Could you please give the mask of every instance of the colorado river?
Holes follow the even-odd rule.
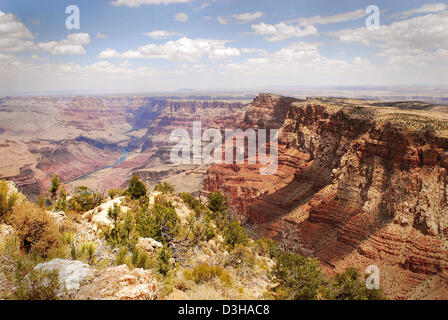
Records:
[[[103,167],[99,169],[86,174],[71,180],[65,182],[66,184],[78,181],[88,177],[94,174],[103,170],[111,168],[116,166],[126,160],[129,153],[128,152],[125,148],[122,148],[121,151],[123,152],[123,156],[118,160],[114,163],[110,165]]]

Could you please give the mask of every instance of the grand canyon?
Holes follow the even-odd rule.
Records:
[[[163,181],[173,184],[178,192],[191,192],[200,197],[220,190],[227,196],[229,208],[257,237],[266,236],[277,240],[287,250],[318,259],[327,274],[333,274],[351,265],[363,270],[370,265],[377,265],[381,271],[381,284],[388,297],[396,299],[448,299],[448,228],[446,191],[448,170],[448,106],[422,102],[405,102],[316,97],[301,99],[261,93],[251,101],[240,98],[224,100],[127,96],[7,97],[2,99],[0,107],[1,149],[0,177],[14,183],[30,200],[46,194],[54,173],[70,188],[83,184],[98,192],[126,186],[130,177],[136,175],[150,188]],[[177,128],[191,129],[194,121],[201,121],[203,127],[220,129],[279,129],[279,150],[277,174],[262,176],[259,171],[260,164],[238,164],[182,165],[170,163],[169,153],[174,143],[169,141],[170,133]],[[25,125],[17,123],[17,114]]]
[[[280,310],[294,314],[302,310],[297,300],[320,301],[312,305],[313,314],[343,306],[342,300],[370,300],[367,310],[375,309],[372,300],[448,300],[448,3],[438,0],[379,1],[277,0],[120,0],[90,1],[0,0],[0,300],[152,300],[143,314],[161,312],[165,317],[190,318],[279,317]],[[319,308],[331,301],[331,308]],[[401,303],[385,303],[401,308]]]

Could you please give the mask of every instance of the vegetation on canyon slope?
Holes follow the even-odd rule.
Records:
[[[246,299],[250,298],[279,299],[381,299],[385,297],[380,290],[367,290],[361,275],[355,268],[349,268],[343,273],[328,279],[322,272],[318,261],[289,252],[283,252],[274,240],[263,238],[256,240],[250,238],[238,219],[231,215],[227,207],[227,198],[220,192],[210,193],[206,204],[189,193],[175,194],[174,187],[166,182],[158,184],[153,193],[148,193],[144,184],[136,177],[131,178],[128,189],[122,191],[118,189],[109,191],[109,198],[124,196],[123,202],[130,210],[124,211],[117,205],[108,209],[107,216],[114,222],[110,227],[97,229],[98,241],[104,241],[113,259],[102,259],[96,254],[98,243],[94,242],[77,243],[76,239],[82,215],[105,201],[104,195],[93,192],[84,187],[77,188],[68,196],[65,188],[55,175],[48,196],[34,205],[19,193],[9,191],[6,181],[0,182],[0,223],[11,226],[14,232],[0,239],[0,266],[6,280],[0,283],[1,289],[9,289],[9,293],[3,292],[0,297],[12,299],[48,299],[69,298],[60,286],[57,273],[37,271],[33,268],[39,263],[57,258],[84,261],[94,268],[101,269],[111,264],[152,270],[159,281],[160,299],[221,299]],[[140,238],[151,238],[161,243],[161,247],[153,255],[138,247]],[[50,214],[53,210],[62,210],[66,218],[58,222]],[[182,206],[187,208],[187,216],[179,216]]]

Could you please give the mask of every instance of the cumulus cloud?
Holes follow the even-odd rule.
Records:
[[[102,51],[98,56],[98,58],[103,59],[116,58],[120,57],[120,54],[115,50],[110,48],[106,48],[108,49]]]
[[[160,30],[156,30],[144,34],[147,36],[156,39],[170,38],[173,37],[180,35],[180,33],[172,31]]]
[[[117,0],[109,2],[111,5],[116,7],[121,6],[125,6],[134,8],[135,7],[139,7],[139,6],[148,4],[151,5],[157,5],[162,4],[166,5],[174,3],[186,3],[190,1],[191,0]]]
[[[448,12],[444,11],[437,14],[431,14],[395,22],[389,25],[382,25],[378,28],[372,29],[365,28],[349,29],[342,30],[328,33],[331,35],[338,37],[341,42],[357,42],[367,45],[376,46],[387,49],[416,50],[427,50],[439,48],[444,46],[448,46]]]
[[[69,54],[85,54],[86,52],[83,46],[90,43],[90,36],[86,33],[77,33],[68,35],[65,39],[58,41],[54,41],[35,43],[33,34],[29,30],[29,29],[12,14],[7,14],[0,11],[0,51],[5,52],[39,51],[49,52],[54,55]]]
[[[443,3],[433,3],[431,4],[426,4],[418,8],[413,9],[403,12],[403,14],[402,15],[407,17],[411,16],[415,14],[426,13],[433,13],[443,11],[448,9],[448,8],[447,4]]]
[[[188,19],[189,18],[187,14],[180,12],[182,13],[177,13],[174,18],[174,21],[181,22],[186,22]]]
[[[67,54],[76,55],[85,54],[86,52],[83,46],[90,43],[90,38],[89,34],[85,33],[76,33],[69,35],[64,39],[60,41],[54,41],[39,43],[37,45],[40,50],[46,51],[54,55],[58,55]]]
[[[192,62],[200,60],[204,55],[211,59],[222,59],[232,57],[240,56],[240,52],[237,48],[225,47],[228,41],[207,39],[192,39],[184,37],[175,41],[169,41],[161,45],[149,44],[141,47],[136,50],[131,50],[121,53],[109,48],[101,52],[98,57],[103,59],[110,58],[117,58],[134,59],[138,58],[155,59],[164,59],[172,61],[187,61]]]
[[[222,67],[243,77],[254,79],[269,79],[268,84],[273,82],[278,83],[287,77],[289,83],[302,83],[318,85],[324,85],[337,83],[342,79],[349,82],[359,83],[363,82],[363,78],[367,82],[372,80],[369,76],[375,68],[373,64],[369,60],[356,57],[350,61],[335,59],[331,59],[321,55],[318,49],[319,45],[315,43],[295,42],[264,57],[254,58],[249,58],[242,62],[235,62],[224,65]]]
[[[0,51],[7,52],[16,52],[33,49],[34,45],[33,41],[34,37],[28,29],[17,17],[10,13],[7,14],[0,11]]]
[[[247,13],[235,14],[223,17],[219,16],[218,18],[218,22],[222,24],[241,24],[248,23],[255,20],[260,19],[264,14],[263,12],[257,11],[258,12],[251,13]]]
[[[254,31],[253,34],[261,36],[264,36],[264,39],[271,42],[275,41],[279,41],[290,38],[295,38],[304,37],[312,35],[318,35],[318,30],[313,26],[305,26],[302,28],[299,26],[290,25],[283,22],[274,25],[262,23],[254,25],[251,25],[252,30]]]
[[[302,26],[309,25],[319,25],[317,24],[323,25],[343,22],[353,20],[359,19],[366,16],[365,9],[360,9],[355,11],[329,16],[316,16],[308,18],[300,18],[295,20]]]

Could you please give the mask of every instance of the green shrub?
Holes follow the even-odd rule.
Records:
[[[154,263],[151,257],[147,253],[136,247],[134,247],[132,251],[132,263],[134,267],[139,268],[145,269],[150,269],[154,267]]]
[[[272,274],[275,278],[274,281],[280,282],[280,286],[276,289],[277,298],[282,299],[305,300],[316,300],[321,296],[322,288],[325,282],[323,275],[320,268],[319,262],[315,259],[307,258],[301,256],[290,252],[285,252],[278,254],[276,264],[273,269]]]
[[[171,201],[163,194],[162,195],[156,196],[154,199],[154,203],[157,204],[165,206],[165,207],[174,208],[174,207]]]
[[[123,195],[123,191],[121,189],[117,188],[115,189],[110,189],[108,193],[108,194],[111,199],[115,199],[117,197],[121,197]]]
[[[56,203],[55,208],[55,210],[60,211],[64,211],[65,213],[68,209],[68,204],[66,200],[67,196],[65,185],[62,185],[60,189],[59,196]]]
[[[154,190],[157,191],[161,192],[163,194],[173,194],[175,191],[175,187],[169,183],[164,181],[165,182],[159,182],[159,183],[155,185]]]
[[[231,283],[231,278],[227,271],[220,266],[213,265],[211,266],[205,263],[204,263],[191,270],[184,271],[184,277],[188,280],[192,280],[197,284],[201,284],[209,282],[217,277],[225,286],[231,286],[232,282]]]
[[[142,209],[137,212],[136,219],[138,234],[142,237],[154,239],[165,244],[171,242],[178,233],[179,231],[179,218],[174,208],[158,204],[155,204],[149,211]]]
[[[45,212],[46,211],[33,204],[25,201],[16,206],[15,205],[13,216],[13,225],[21,242],[21,246],[23,250],[28,253],[33,249],[42,256],[44,257],[48,256],[50,250],[60,246],[60,236],[57,225],[54,219]]]
[[[41,271],[32,269],[32,265],[27,260],[19,259],[15,263],[14,282],[15,289],[9,299],[20,300],[57,300],[60,289],[59,277],[57,271]]]
[[[76,187],[70,200],[67,207],[71,210],[79,212],[85,212],[91,210],[96,207],[100,205],[104,199],[103,195],[99,193],[93,192],[86,186],[80,186]]]
[[[226,244],[233,248],[235,245],[239,244],[246,245],[248,242],[248,237],[246,233],[244,228],[241,226],[239,222],[234,221],[227,225],[227,226],[224,230],[224,240]]]
[[[196,216],[199,217],[208,213],[207,207],[198,199],[195,198],[192,194],[188,193],[180,193],[179,196],[188,207],[195,212]]]
[[[19,196],[15,193],[8,195],[8,189],[9,191],[8,185],[6,181],[2,180],[1,182],[0,180],[0,221],[2,221],[6,215],[6,214],[11,212]]]
[[[96,243],[92,242],[84,242],[86,243],[82,243],[78,249],[78,260],[84,261],[90,265],[94,265],[96,261],[95,256],[97,247]]]
[[[198,220],[195,219],[189,223],[191,223],[191,232],[193,240],[194,243],[198,243],[202,241],[208,241],[214,239],[216,236],[216,232],[209,219],[205,218]]]
[[[157,255],[157,259],[158,263],[157,269],[160,274],[165,276],[170,272],[172,268],[171,261],[170,262],[172,255],[171,251],[168,247],[164,246],[158,251]]]
[[[58,190],[60,185],[60,180],[56,174],[53,174],[52,177],[52,183],[50,189],[48,190],[51,194],[51,199],[54,200],[56,199]]]
[[[132,266],[132,262],[131,258],[129,254],[129,251],[127,247],[121,246],[116,256],[115,264],[118,266],[123,265],[127,265],[130,267]]]
[[[370,290],[366,288],[366,285],[357,269],[352,267],[347,267],[343,273],[337,274],[331,279],[330,284],[329,290],[327,290],[326,297],[327,299],[336,300],[384,300],[386,299],[382,290],[376,290],[374,289]]]
[[[267,256],[271,258],[271,259],[276,257],[276,255],[280,252],[280,248],[278,243],[274,240],[269,238],[263,237],[255,241],[255,248],[260,256]]]
[[[129,182],[129,185],[125,193],[127,195],[132,199],[134,200],[139,199],[147,194],[147,189],[145,185],[142,181],[138,179],[138,177],[134,175],[135,176],[132,176]]]
[[[45,199],[41,196],[43,195],[39,195],[38,198],[38,206],[43,209],[46,209],[47,204]]]
[[[227,197],[219,191],[217,192],[209,194],[209,199],[208,208],[212,213],[212,217],[216,223],[219,230],[223,231],[232,221],[228,212]]]
[[[237,266],[243,266],[247,267],[251,269],[255,266],[256,260],[255,256],[250,249],[245,246],[241,244],[237,244],[234,249],[230,251],[228,258],[226,260],[226,265]]]
[[[214,213],[223,212],[224,212],[228,209],[227,202],[227,197],[224,195],[219,191],[218,192],[210,193],[208,198],[209,198],[208,208]]]
[[[118,219],[120,214],[121,214],[121,207],[119,205],[115,204],[114,204],[113,208],[111,207],[109,207],[108,212],[108,217],[112,219],[115,222],[117,222]]]
[[[123,246],[126,247],[131,248],[137,244],[138,240],[138,235],[135,218],[133,212],[129,212],[125,214],[124,221],[115,221],[113,227],[105,231],[104,236],[108,244],[114,247],[119,247]]]

